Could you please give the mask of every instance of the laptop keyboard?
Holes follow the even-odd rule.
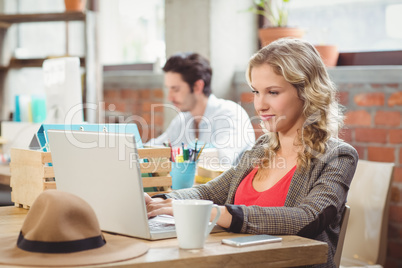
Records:
[[[155,221],[149,221],[149,226],[151,231],[156,231],[171,230],[175,230],[175,225],[170,223],[161,222]]]
[[[175,230],[174,218],[170,216],[161,215],[154,218],[148,220],[148,223],[151,231],[158,231]]]

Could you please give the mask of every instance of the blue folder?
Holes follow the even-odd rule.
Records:
[[[128,124],[75,124],[71,125],[59,124],[42,124],[37,133],[37,138],[39,145],[45,153],[47,150],[48,139],[47,130],[70,130],[79,131],[102,132],[106,132],[128,134],[134,134],[137,148],[143,148],[143,144],[141,139],[137,125],[133,123]]]

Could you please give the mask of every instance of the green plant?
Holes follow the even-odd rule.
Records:
[[[286,27],[288,20],[288,4],[291,0],[254,0],[255,5],[249,8],[247,11],[252,12],[256,14],[264,16],[269,22],[269,27]]]

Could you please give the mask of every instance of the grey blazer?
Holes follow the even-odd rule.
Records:
[[[253,168],[256,162],[264,156],[264,150],[263,146],[267,141],[267,136],[265,135],[258,139],[254,147],[244,153],[238,165],[230,169],[206,184],[187,189],[177,190],[166,195],[167,198],[180,199],[205,199],[210,200],[219,205],[225,205],[233,218],[228,231],[239,233],[293,235],[298,235],[322,241],[329,244],[328,263],[316,267],[335,267],[333,260],[339,235],[341,216],[343,212],[349,187],[354,174],[358,159],[358,155],[355,149],[348,144],[336,139],[331,139],[327,142],[325,153],[314,159],[309,169],[303,171],[297,169],[293,176],[286,199],[284,207],[269,207],[234,205],[234,196],[240,183]]]

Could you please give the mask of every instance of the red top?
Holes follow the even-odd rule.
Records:
[[[270,188],[262,192],[259,192],[255,190],[252,184],[254,177],[258,170],[258,167],[255,167],[243,180],[240,184],[236,192],[235,196],[234,205],[243,205],[250,206],[255,205],[263,207],[279,207],[284,206],[286,198],[289,188],[291,180],[296,169],[295,165],[289,172],[274,185]]]

